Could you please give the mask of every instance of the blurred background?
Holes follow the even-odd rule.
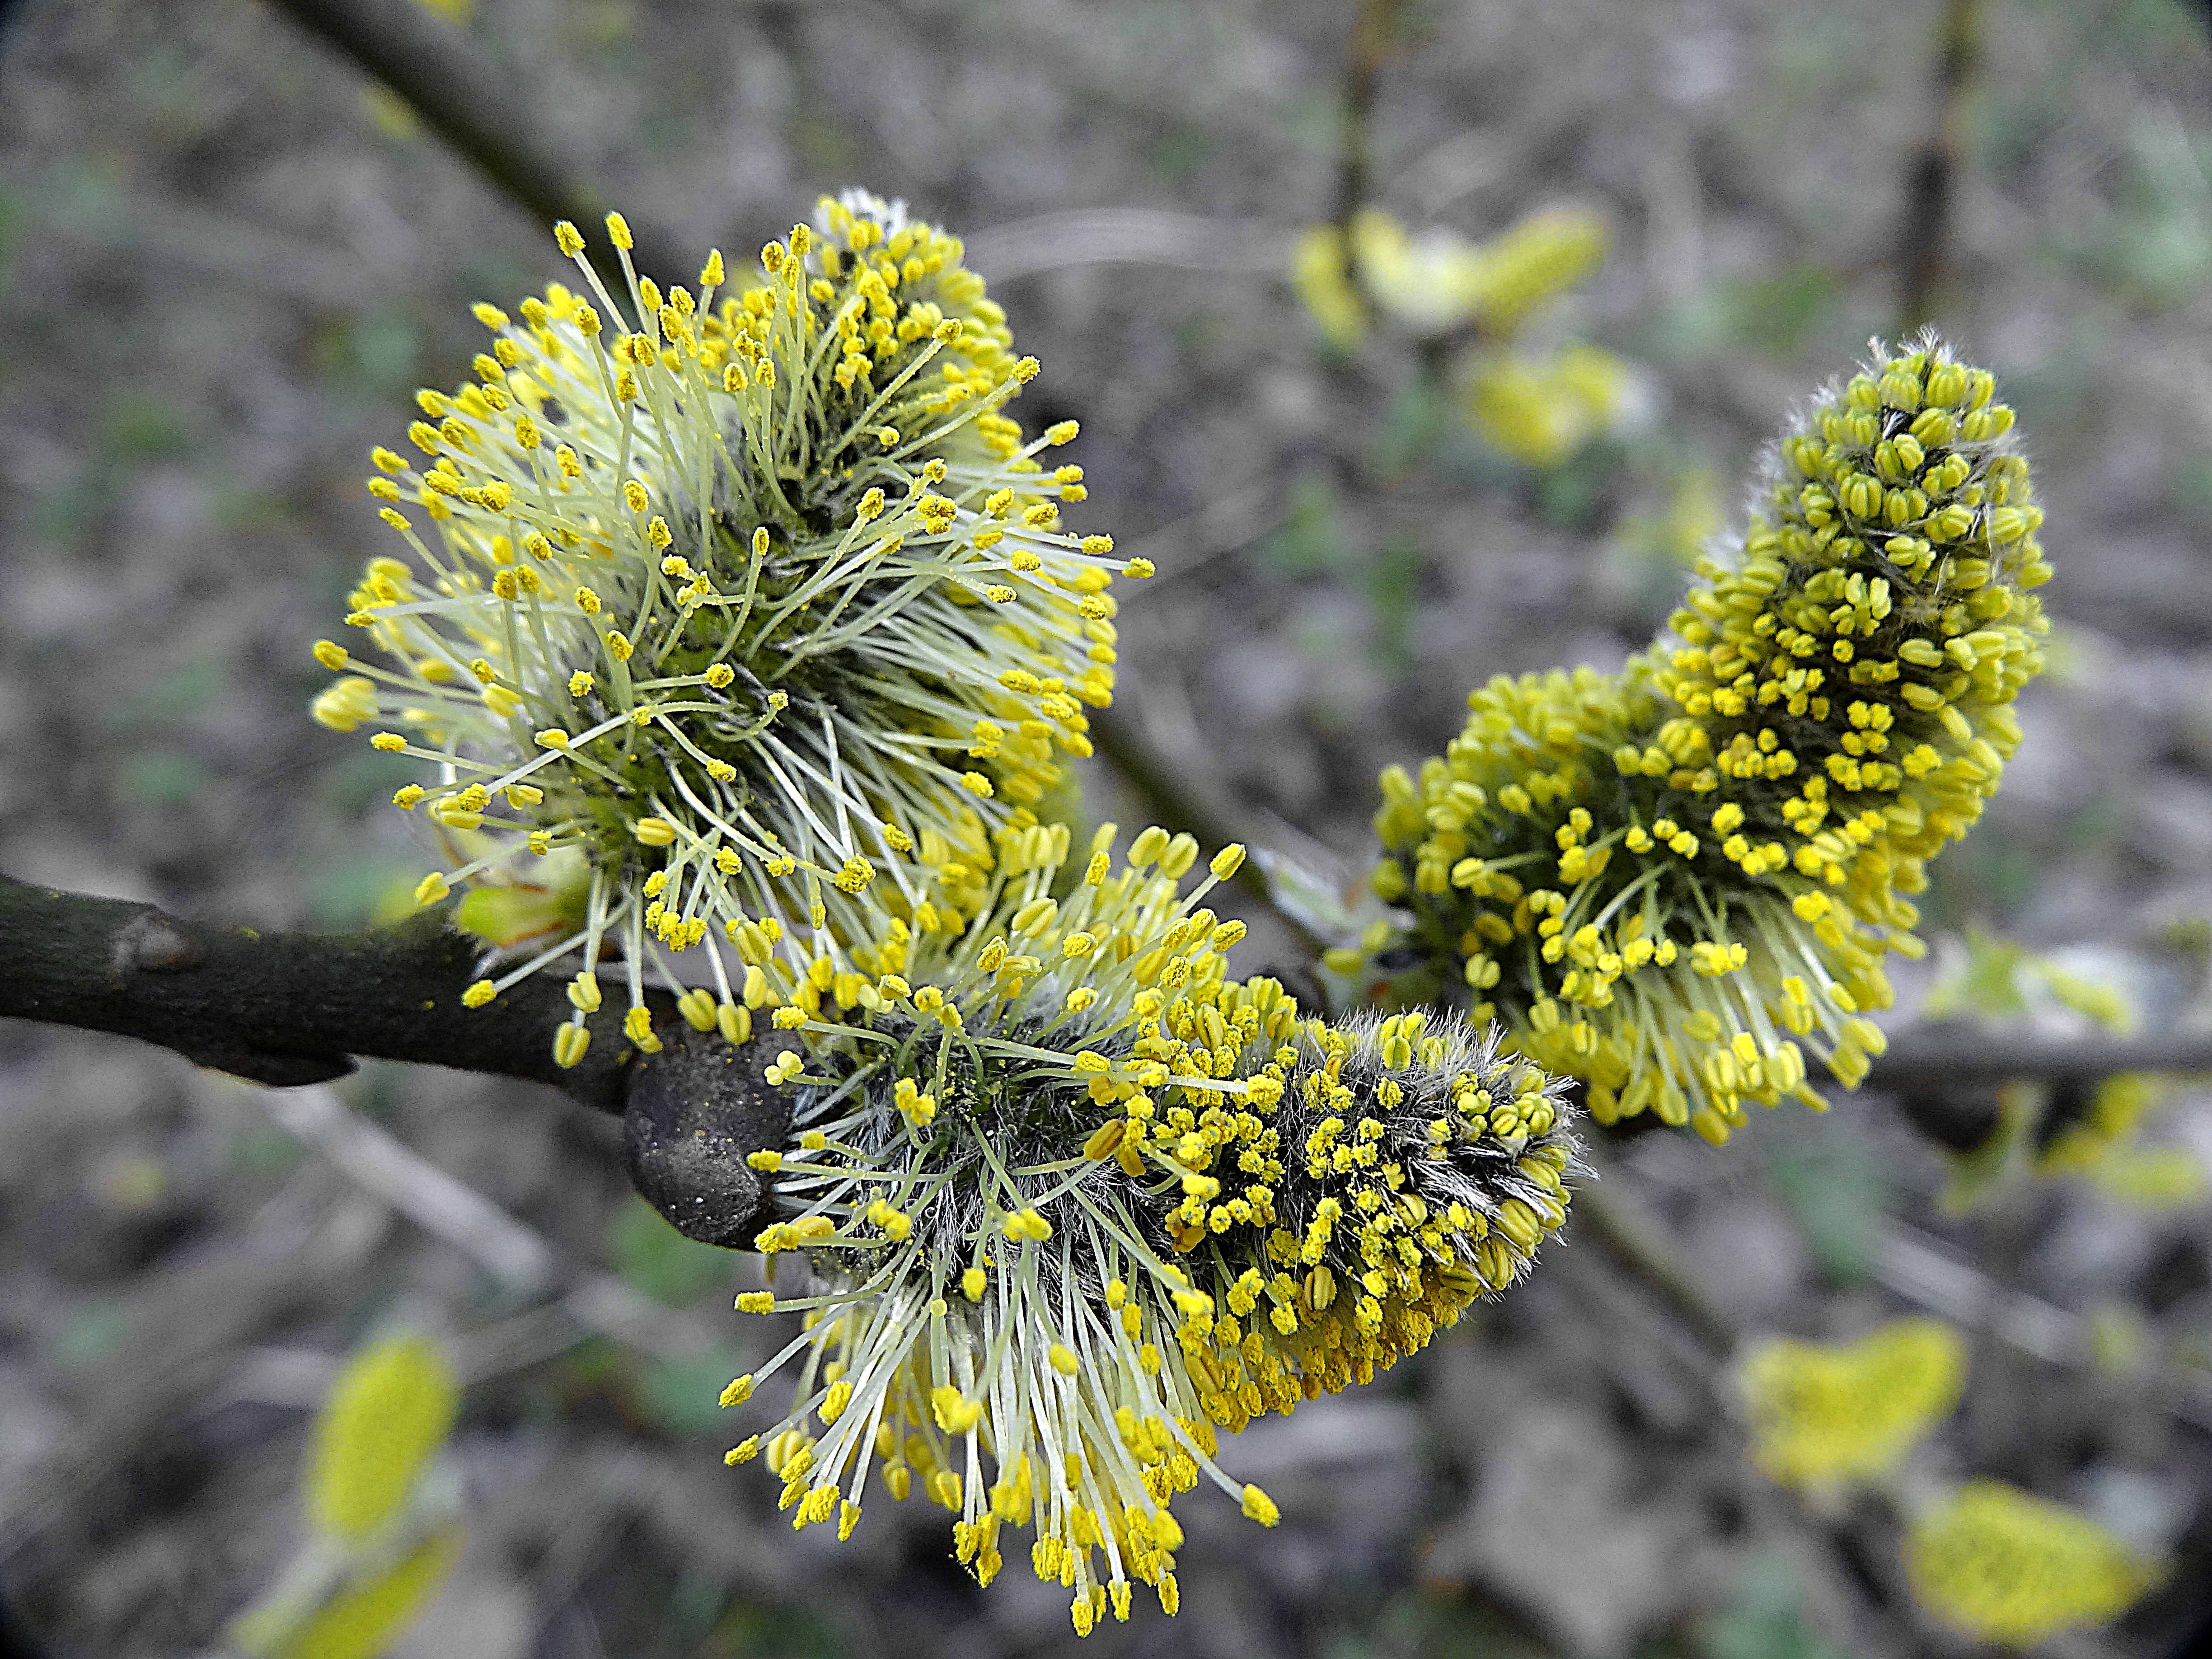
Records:
[[[1899,973],[1899,1030],[1920,1009],[2059,1035],[2204,1023],[2212,871],[2212,61],[2201,14],[2159,0],[451,0],[434,16],[522,125],[694,270],[710,245],[744,254],[852,184],[957,230],[1043,374],[1014,410],[1030,427],[1079,416],[1093,526],[1160,569],[1124,598],[1114,765],[1086,776],[1092,815],[1243,835],[1296,859],[1310,915],[1329,911],[1364,868],[1377,769],[1437,751],[1489,675],[1625,659],[1666,618],[1705,540],[1738,522],[1758,450],[1798,400],[1907,321],[1933,317],[2016,404],[2047,519],[2053,662],[2019,708],[2027,739],[1983,827],[1934,866],[1929,961]],[[1223,1458],[1282,1505],[1272,1533],[1194,1497],[1180,1615],[1103,1626],[1094,1654],[1769,1659],[1973,1650],[1915,1600],[1899,1563],[1901,1516],[1966,1475],[1996,1476],[2070,1507],[2157,1571],[2124,1620],[2054,1638],[2051,1651],[2122,1659],[2182,1652],[2212,1610],[2212,1092],[2179,1078],[2101,1105],[1984,1078],[1905,1111],[1881,1092],[1765,1116],[1726,1150],[1661,1133],[1596,1146],[1611,1226],[1571,1222],[1531,1281],[1373,1386],[1254,1427]],[[877,1504],[850,1543],[783,1526],[765,1471],[723,1468],[720,1385],[770,1340],[727,1310],[758,1262],[688,1244],[627,1193],[617,1122],[519,1083],[375,1064],[333,1090],[276,1095],[126,1041],[12,1023],[0,1028],[0,1583],[27,1651],[120,1656],[211,1653],[295,1555],[308,1425],[349,1351],[398,1326],[436,1338],[465,1389],[439,1475],[467,1539],[451,1577],[392,1651],[470,1658],[1032,1654],[1070,1644],[1065,1596],[1017,1568],[981,1593],[952,1564],[941,1510]],[[266,928],[356,926],[425,866],[389,795],[406,766],[309,722],[313,660],[365,557],[391,550],[361,484],[368,447],[404,432],[415,387],[465,378],[479,299],[507,306],[562,273],[549,234],[356,66],[257,0],[17,0],[0,28],[0,866],[15,877]],[[1846,1340],[1905,1313],[1945,1319],[1966,1346],[1966,1394],[1877,1489],[1793,1492],[1752,1460],[1731,1353],[1765,1335]],[[1300,234],[1358,204],[1478,245],[1559,209],[1602,251],[1506,337],[1334,291]],[[2011,1131],[2050,1111],[2130,1117],[2063,1172]],[[1295,962],[1295,937],[1255,906],[1246,972]]]

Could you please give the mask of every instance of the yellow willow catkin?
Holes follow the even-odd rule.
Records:
[[[1393,216],[1370,206],[1354,216],[1349,247],[1334,225],[1310,226],[1293,246],[1291,273],[1293,287],[1324,333],[1340,347],[1355,345],[1365,332],[1369,302],[1392,321],[1416,334],[1433,336],[1470,328],[1492,345],[1511,339],[1534,312],[1587,278],[1603,261],[1608,239],[1604,222],[1585,210],[1556,209],[1534,214],[1486,243],[1474,245],[1449,229],[1433,228],[1413,234]]]
[[[1700,561],[1698,583],[1656,645],[1613,677],[1587,670],[1495,680],[1470,696],[1468,726],[1441,757],[1383,774],[1376,888],[1405,918],[1365,954],[1380,968],[1411,975],[1401,994],[1433,992],[1446,974],[1539,1065],[1584,1079],[1600,1121],[1650,1110],[1720,1142],[1741,1120],[1745,1102],[1820,1101],[1805,1085],[1808,1048],[1847,1086],[1861,1081],[1884,1039],[1865,1014],[1891,1001],[1881,956],[1921,948],[1910,933],[1926,860],[1973,824],[2021,737],[2008,705],[2040,665],[2045,622],[2031,591],[2051,574],[2034,536],[2041,520],[1992,379],[1931,337],[1899,356],[1886,353],[1814,404],[1771,457],[1760,505],[1733,556]]]
[[[1604,221],[1586,211],[1564,208],[1534,214],[1485,245],[1474,244],[1446,228],[1414,234],[1380,209],[1366,208],[1353,217],[1349,242],[1335,225],[1310,226],[1293,246],[1291,284],[1326,337],[1340,349],[1356,346],[1366,333],[1371,313],[1409,332],[1437,342],[1455,336],[1471,348],[1451,372],[1467,420],[1493,446],[1526,465],[1554,466],[1615,422],[1627,398],[1628,366],[1601,347],[1580,343],[1533,348],[1518,339],[1530,317],[1590,275],[1604,258],[1607,236]]]
[[[1964,1388],[1966,1346],[1955,1330],[1939,1320],[1912,1318],[1891,1322],[1851,1343],[1814,1343],[1766,1337],[1748,1345],[1735,1367],[1735,1382],[1752,1435],[1752,1455],[1759,1468],[1778,1483],[1816,1488],[1878,1477],[1896,1466],[1955,1406]]]
[[[384,718],[372,745],[425,763],[395,802],[432,819],[457,867],[427,878],[417,898],[433,903],[463,883],[529,884],[573,902],[503,907],[482,930],[497,944],[530,935],[538,955],[469,988],[473,1007],[538,968],[580,951],[576,1017],[555,1039],[562,1065],[582,1057],[603,951],[626,973],[631,1040],[655,1047],[641,994],[648,980],[693,988],[707,1015],[737,1005],[722,945],[785,927],[855,938],[882,915],[871,884],[895,890],[902,913],[931,897],[954,922],[972,912],[996,830],[1047,799],[1069,757],[1091,753],[1086,710],[1110,702],[1115,653],[1112,575],[1150,574],[1146,562],[1113,558],[1111,538],[1072,532],[1060,511],[1085,496],[1081,468],[1036,459],[1077,435],[1068,421],[1030,441],[1003,408],[1035,374],[952,236],[855,191],[774,243],[728,294],[721,255],[709,258],[696,295],[632,271],[619,215],[609,220],[628,283],[619,301],[598,283],[573,226],[557,228],[592,296],[555,285],[507,313],[477,307],[492,337],[468,386],[420,393],[415,461],[380,448],[369,488],[413,557],[373,560],[349,616],[382,665],[324,640],[316,659],[343,676],[313,703],[315,717],[342,732]]]
[[[460,1389],[447,1361],[434,1343],[420,1335],[403,1334],[382,1340],[351,1358],[335,1380],[314,1425],[306,1492],[309,1516],[319,1528],[335,1536],[359,1540],[388,1526],[404,1509],[423,1471],[447,1438],[458,1408]]]
[[[2087,1516],[1993,1479],[1968,1481],[1915,1517],[1904,1542],[1904,1563],[1914,1596],[1929,1613],[1971,1637],[2021,1649],[2065,1632],[2094,1627],[2118,1617],[2162,1576],[2156,1567]]]
[[[1306,1018],[1278,981],[1228,977],[1224,955],[1244,931],[1198,903],[1243,856],[1228,848],[1185,893],[1196,843],[1148,829],[1114,869],[1110,825],[1073,862],[1063,826],[1036,826],[1004,853],[983,914],[957,938],[890,921],[862,951],[880,973],[848,1013],[778,1012],[794,1042],[768,1069],[799,1101],[788,1143],[756,1155],[776,1217],[758,1245],[804,1263],[793,1293],[748,1292],[743,1311],[805,1311],[807,1325],[766,1367],[732,1383],[723,1403],[741,1403],[772,1370],[800,1362],[790,1412],[732,1451],[732,1462],[765,1453],[798,1526],[831,1521],[849,1534],[872,1477],[897,1499],[917,1489],[956,1514],[956,1553],[987,1583],[1000,1569],[1001,1526],[1030,1528],[1035,1572],[1071,1591],[1075,1630],[1128,1613],[1134,1583],[1176,1609],[1174,1496],[1206,1478],[1264,1525],[1279,1518],[1273,1501],[1216,1464],[1216,1431],[1373,1377],[1485,1295],[1510,1287],[1565,1215],[1574,1147],[1553,1078],[1497,1056],[1494,1042],[1455,1018],[1364,1015],[1339,1024]]]

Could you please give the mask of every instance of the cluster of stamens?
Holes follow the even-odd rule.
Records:
[[[1821,1101],[1807,1085],[1807,1048],[1846,1086],[1862,1080],[1884,1038],[1866,1015],[1892,1000],[1879,959],[1889,949],[1911,953],[1925,860],[1974,823],[2021,736],[2008,705],[2040,665],[2045,621],[2030,590],[2047,579],[2024,461],[2006,443],[2013,412],[1993,400],[1993,380],[1931,342],[1873,365],[1814,407],[1773,457],[1766,500],[1734,560],[1702,560],[1699,583],[1659,642],[1614,677],[1583,671],[1497,680],[1472,694],[1465,732],[1414,776],[1386,772],[1376,889],[1407,917],[1337,959],[1449,964],[1478,1018],[1499,1017],[1530,1060],[1589,1080],[1591,1109],[1602,1121],[1647,1109],[1724,1140],[1747,1102]]]
[[[956,1550],[985,1583],[1000,1570],[1002,1527],[1030,1528],[1034,1571],[1072,1590],[1075,1628],[1127,1613],[1135,1583],[1175,1608],[1173,1496],[1207,1478],[1270,1525],[1275,1505],[1218,1468],[1217,1431],[1359,1382],[1420,1347],[1476,1297],[1509,1286],[1565,1214],[1571,1149],[1552,1079],[1507,1061],[1461,1022],[1409,1014],[1333,1024],[1307,1017],[1276,980],[1229,978],[1224,953],[1244,931],[1198,903],[1242,859],[1229,848],[1190,893],[1178,890],[1198,852],[1190,838],[1146,830],[1115,871],[1109,825],[1076,866],[1064,826],[1036,824],[997,861],[977,920],[958,937],[891,920],[854,954],[875,976],[775,1019],[794,1039],[768,1069],[799,1102],[790,1146],[757,1155],[777,1212],[759,1248],[805,1263],[794,1293],[749,1292],[741,1309],[804,1311],[807,1324],[769,1364],[732,1384],[726,1404],[746,1399],[769,1371],[800,1361],[791,1411],[731,1452],[732,1462],[765,1454],[798,1524],[855,1525],[872,1474],[895,1499],[918,1489],[956,1513]]]
[[[476,1006],[552,962],[580,956],[556,1057],[574,1065],[586,1048],[602,958],[615,957],[628,983],[631,1041],[654,1047],[642,988],[655,981],[692,988],[696,1013],[737,1040],[750,1030],[726,947],[756,965],[754,936],[857,937],[882,911],[870,894],[888,886],[908,915],[931,902],[949,928],[971,915],[996,834],[1059,785],[1063,756],[1090,753],[1086,712],[1111,700],[1115,651],[1110,576],[1150,570],[1113,557],[1111,538],[1066,530],[1060,506],[1085,498],[1079,466],[1047,470],[1038,453],[1076,435],[1072,421],[1028,441],[1003,407],[1034,374],[951,237],[857,193],[763,249],[757,283],[727,295],[721,255],[708,259],[696,293],[635,274],[620,216],[609,219],[628,281],[620,301],[598,283],[572,227],[559,228],[590,296],[556,285],[509,314],[478,307],[493,338],[470,386],[421,394],[413,462],[380,448],[369,487],[414,557],[373,561],[349,615],[383,661],[325,640],[315,654],[343,676],[314,704],[318,719],[341,730],[389,720],[371,742],[431,769],[394,799],[431,819],[452,860],[417,890],[427,904],[463,884],[501,889],[502,970],[470,988]]]

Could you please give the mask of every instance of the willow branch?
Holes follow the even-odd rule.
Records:
[[[126,1035],[169,1048],[199,1064],[279,1087],[325,1082],[351,1071],[355,1055],[422,1062],[550,1084],[599,1110],[623,1111],[632,1049],[622,1030],[623,1010],[611,1003],[589,1018],[594,1041],[578,1066],[564,1071],[554,1063],[550,1040],[553,1028],[573,1014],[562,984],[544,975],[527,977],[480,1009],[464,1007],[460,994],[476,977],[481,943],[448,927],[441,913],[427,912],[396,927],[342,933],[271,933],[188,922],[145,904],[65,893],[0,877],[0,1014]]]
[[[125,1035],[170,1048],[196,1063],[281,1088],[323,1083],[350,1072],[356,1055],[419,1062],[549,1084],[594,1109],[623,1114],[632,1183],[680,1231],[703,1242],[743,1249],[752,1239],[763,1192],[747,1155],[782,1143],[792,1103],[762,1080],[758,1054],[695,1030],[676,1016],[667,991],[648,991],[659,1051],[642,1057],[623,1030],[626,1009],[611,1001],[587,1018],[593,1041],[577,1066],[563,1070],[551,1058],[550,1033],[574,1013],[563,983],[545,974],[528,975],[481,1008],[465,1006],[461,994],[477,977],[482,946],[430,910],[394,927],[343,933],[272,933],[191,924],[145,904],[64,893],[0,877],[0,1014]],[[304,1104],[280,1113],[289,1127],[320,1122]],[[407,1186],[386,1161],[376,1165],[387,1186]],[[349,1166],[357,1176],[374,1161],[364,1152]]]
[[[1372,117],[1382,69],[1395,39],[1401,0],[1360,0],[1350,36],[1335,199],[1332,219],[1343,240],[1349,276],[1352,274],[1352,228],[1353,220],[1371,194],[1373,166]]]
[[[601,222],[611,204],[604,191],[529,118],[526,99],[489,70],[469,36],[415,0],[270,0],[271,5],[404,100],[434,132],[544,229],[560,219],[573,222],[586,235],[591,257],[619,294],[621,276]],[[639,265],[670,276],[696,262],[645,226],[634,226]]]
[[[2162,1033],[2144,1038],[2085,1040],[1993,1034],[1972,1025],[1931,1024],[1892,1035],[1888,1049],[1875,1062],[1863,1087],[1886,1091],[1931,1091],[2008,1080],[2092,1081],[2125,1072],[2212,1073],[2212,1032]]]
[[[526,978],[479,1010],[464,1007],[459,994],[477,975],[481,943],[449,927],[436,910],[392,927],[342,933],[271,933],[185,921],[146,904],[66,893],[0,877],[0,1014],[125,1035],[167,1047],[200,1064],[276,1086],[328,1081],[348,1072],[355,1055],[414,1061],[546,1083],[601,1110],[624,1109],[635,1054],[611,1004],[588,1018],[594,1042],[579,1066],[565,1072],[553,1061],[547,1033],[573,1013],[562,985],[546,975]],[[1934,1025],[1894,1034],[1865,1085],[1890,1092],[1983,1085],[2000,1079],[2090,1080],[2124,1072],[2212,1073],[2212,1032],[2085,1040],[1992,1035],[1972,1027]],[[1114,720],[1094,720],[1093,736],[1158,816],[1214,845],[1236,838],[1234,826],[1189,793]],[[665,992],[651,991],[659,1027],[672,1005]],[[1249,890],[1265,899],[1265,879],[1255,870]]]

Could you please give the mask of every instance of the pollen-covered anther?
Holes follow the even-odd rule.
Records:
[[[857,959],[885,911],[929,890],[923,933],[960,930],[994,889],[1006,837],[1030,836],[1069,757],[1090,753],[1084,710],[1110,698],[1112,638],[1100,636],[1112,541],[1062,527],[1082,479],[1031,456],[1074,435],[1068,422],[1030,442],[1008,406],[1035,374],[951,235],[857,193],[767,247],[756,270],[709,258],[695,289],[633,272],[604,287],[571,224],[555,232],[576,274],[515,307],[474,309],[490,337],[465,386],[422,392],[410,434],[421,464],[381,447],[372,454],[380,510],[407,546],[372,562],[347,606],[362,644],[317,643],[314,657],[337,680],[314,701],[314,717],[342,732],[383,721],[374,746],[424,763],[403,805],[426,805],[454,856],[447,888],[497,888],[498,900],[455,913],[493,941],[492,983],[577,958],[628,980],[632,1001],[665,985],[691,1023],[744,1030],[758,1007],[799,1008],[802,1026],[865,1011],[896,951]],[[773,921],[788,930],[757,963],[775,980],[741,995],[721,945],[732,926]],[[830,979],[800,984],[800,933],[825,941]],[[580,1058],[587,1028],[564,1024],[559,1050]],[[943,1004],[935,1027],[957,1026],[966,1005]],[[1000,741],[967,741],[977,721],[994,722]],[[617,215],[607,234],[623,250],[634,240]],[[464,805],[459,787],[481,781],[484,800]],[[968,872],[935,886],[922,866]]]
[[[1529,1059],[1586,1080],[1592,1113],[1605,1121],[1647,1111],[1724,1141],[1751,1103],[1822,1103],[1806,1081],[1814,1064],[1848,1087],[1864,1079],[1882,1036],[1863,1015],[1891,1001],[1881,955],[1921,950],[1911,933],[1926,861],[1972,824],[2021,736],[2008,705],[2039,666],[2045,624],[2032,591],[2051,574],[2033,537],[2041,522],[1990,375],[1958,362],[1933,337],[1876,362],[1815,404],[1771,456],[1760,503],[1741,541],[1698,562],[1698,581],[1659,639],[1617,676],[1587,670],[1495,680],[1470,695],[1467,727],[1443,757],[1384,773],[1375,890],[1407,918],[1334,961],[1393,963],[1395,996],[1463,996],[1476,1018],[1498,1018]]]
[[[1111,825],[1079,852],[1062,827],[1035,824],[1000,859],[1012,875],[966,928],[886,920],[853,948],[875,965],[877,1002],[805,1026],[809,1059],[787,1050],[769,1073],[796,1091],[791,1140],[754,1158],[775,1210],[761,1248],[805,1255],[815,1321],[784,1358],[802,1364],[789,1416],[760,1438],[780,1460],[811,1434],[802,1490],[853,1489],[880,1460],[887,1491],[919,1491],[955,1511],[955,1554],[986,1582],[997,1572],[1002,1528],[1033,1529],[1032,1564],[1100,1616],[1147,1583],[1173,1608],[1174,1496],[1206,1480],[1261,1525],[1280,1519],[1273,1502],[1215,1463],[1218,1432],[1358,1382],[1419,1347],[1476,1298],[1510,1285],[1564,1214],[1572,1152],[1556,1085],[1530,1066],[1509,1065],[1457,1019],[1310,1020],[1277,981],[1231,978],[1220,957],[1242,934],[1179,888],[1200,855],[1190,840],[1148,830],[1115,864]],[[1206,886],[1235,872],[1234,854],[1209,863]]]

